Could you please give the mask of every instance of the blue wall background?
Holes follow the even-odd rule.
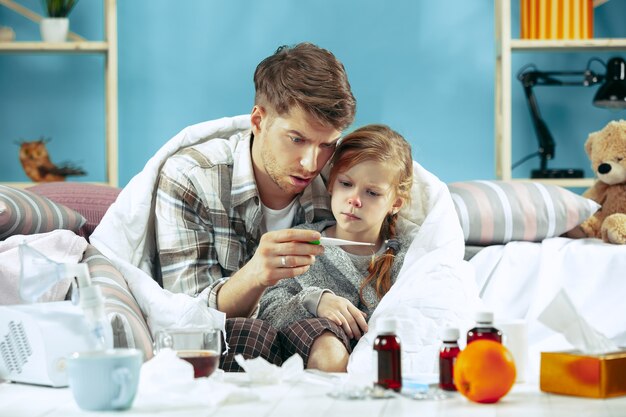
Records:
[[[333,51],[346,67],[359,105],[355,126],[374,122],[390,124],[412,143],[414,158],[445,181],[494,178],[494,12],[492,0],[391,1],[357,0],[268,0],[255,2],[242,0],[118,0],[119,73],[119,147],[120,185],[125,185],[163,143],[187,125],[219,117],[250,112],[253,102],[252,74],[258,62],[282,44],[310,41]],[[0,54],[0,181],[28,181],[19,163],[16,141],[50,137],[49,149],[54,162],[70,160],[90,172],[80,181],[102,181],[104,177],[104,110],[103,57],[98,55],[48,55]],[[551,167],[585,167],[591,176],[582,146],[589,132],[602,128],[609,120],[625,118],[624,112],[614,113],[594,108],[590,103],[597,88],[539,87],[536,91],[542,111],[557,142],[557,157]],[[616,54],[586,54],[515,53],[513,61],[513,72],[532,61],[542,70],[583,70],[591,55],[605,59]],[[514,80],[513,93],[514,161],[536,150],[537,146],[520,84]],[[70,16],[71,30],[91,40],[103,39],[102,6],[99,0],[81,0]],[[595,37],[626,37],[626,1],[613,0],[595,10]],[[37,25],[0,6],[0,25],[12,26],[19,40],[40,40]],[[516,169],[513,175],[523,177],[539,164],[535,158]],[[43,12],[39,0],[17,0],[39,13]],[[518,2],[513,0],[513,34],[517,36]],[[604,72],[602,66],[594,66],[595,71]]]

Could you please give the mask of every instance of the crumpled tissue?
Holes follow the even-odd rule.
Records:
[[[302,358],[296,353],[284,362],[281,367],[270,363],[266,360],[260,357],[250,359],[246,359],[240,354],[235,356],[236,362],[242,367],[249,377],[250,382],[257,384],[275,384],[286,381],[296,381],[302,378],[304,374],[304,367]]]
[[[201,407],[214,407],[223,402],[235,403],[258,400],[258,396],[247,389],[222,381],[223,371],[218,369],[208,378],[194,378],[193,365],[179,358],[174,350],[168,349],[163,349],[150,360],[142,365],[137,395],[132,408],[136,411],[159,411],[165,409],[175,409]]]
[[[548,327],[564,336],[568,342],[572,344],[576,349],[586,354],[602,354],[612,352],[619,350],[618,346],[607,337],[595,329],[581,316],[573,303],[565,291],[561,289],[538,317],[539,321]]]

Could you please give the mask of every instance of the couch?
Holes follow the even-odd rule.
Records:
[[[621,302],[626,289],[623,273],[626,268],[626,246],[610,245],[595,239],[573,240],[559,237],[584,220],[599,207],[594,203],[560,187],[532,183],[497,181],[468,181],[448,184],[465,237],[467,258],[474,268],[476,281],[482,300],[500,319],[525,319],[529,324],[529,344],[537,367],[539,350],[561,348],[568,345],[557,335],[535,320],[550,297],[557,288],[565,288],[586,319],[601,331],[621,344],[626,344],[626,303]],[[92,184],[63,182],[37,185],[22,190],[0,185],[0,241],[11,235],[41,233],[59,228],[71,230],[87,239],[119,192],[116,188]],[[91,245],[82,258],[88,264],[93,281],[101,285],[106,298],[106,309],[114,330],[115,346],[140,348],[148,359],[152,356],[152,339],[145,319],[122,276],[113,265]]]

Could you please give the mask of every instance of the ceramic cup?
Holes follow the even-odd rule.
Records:
[[[69,385],[76,402],[81,409],[90,411],[125,410],[131,407],[135,397],[139,380],[140,369],[143,362],[143,353],[136,349],[108,349],[110,350],[79,352],[73,354],[66,360]]]
[[[204,377],[208,377],[218,368],[221,351],[221,330],[210,328],[183,328],[181,329],[167,329],[158,331],[155,336],[155,354],[164,349],[171,349],[175,351],[178,357],[185,360],[193,365],[195,378]]]
[[[510,351],[514,359],[516,366],[516,382],[523,382],[526,378],[526,373],[528,350],[528,326],[525,320],[519,319],[514,319],[510,320],[505,320],[494,323],[496,327],[503,332],[503,343]]]

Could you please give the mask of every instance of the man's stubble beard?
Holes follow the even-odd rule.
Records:
[[[266,147],[264,147],[261,152],[261,156],[264,168],[266,173],[270,179],[279,189],[287,194],[291,194],[290,190],[286,190],[285,184],[280,182],[281,174],[280,170],[276,159],[272,151]]]

